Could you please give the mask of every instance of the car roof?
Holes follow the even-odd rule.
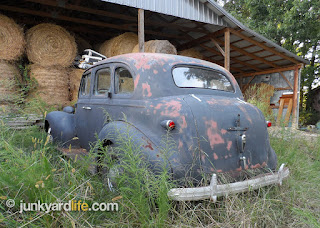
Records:
[[[175,55],[158,53],[130,53],[107,58],[104,60],[100,61],[92,67],[94,67],[102,64],[109,63],[118,62],[125,63],[138,70],[142,67],[150,67],[154,64],[159,62],[163,65],[167,64],[171,66],[171,67],[178,64],[196,65],[210,68],[225,72],[227,72],[226,69],[214,63],[198,59],[179,55]]]

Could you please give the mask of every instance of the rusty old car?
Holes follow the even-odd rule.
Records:
[[[96,135],[101,140],[113,146],[117,145],[116,138],[112,138],[109,133],[126,131],[129,127],[135,143],[140,147],[144,156],[153,167],[161,161],[162,138],[169,132],[175,143],[175,147],[169,158],[169,165],[173,178],[177,179],[191,176],[198,184],[207,175],[211,181],[210,185],[197,187],[171,189],[168,193],[169,197],[175,200],[198,200],[208,198],[215,199],[219,196],[277,183],[281,184],[283,178],[289,176],[289,170],[282,165],[277,172],[277,157],[270,145],[266,121],[261,111],[256,107],[244,101],[241,91],[234,77],[224,68],[213,63],[193,58],[174,55],[146,53],[134,53],[108,58],[91,67],[85,71],[81,80],[78,98],[75,109],[67,107],[62,111],[55,111],[48,114],[45,120],[45,128],[52,136],[54,140],[66,146],[76,137],[79,148],[90,149],[90,143],[97,140]],[[217,184],[217,173],[227,173],[234,176],[244,170],[263,170],[270,170],[258,177],[227,184]]]

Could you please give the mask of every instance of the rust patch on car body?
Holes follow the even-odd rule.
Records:
[[[160,114],[163,116],[169,116],[176,117],[180,116],[180,111],[182,106],[181,102],[175,100],[171,100],[171,101],[166,102],[162,105],[164,105],[164,109]]]
[[[205,124],[207,128],[207,134],[211,149],[214,149],[215,145],[220,144],[224,144],[225,142],[221,135],[217,133],[217,122],[210,120],[211,121],[206,121]]]
[[[143,95],[143,96],[150,97],[152,96],[150,85],[147,83],[142,83]]]

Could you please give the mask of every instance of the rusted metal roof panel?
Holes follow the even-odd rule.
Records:
[[[228,26],[228,24],[216,13],[205,4],[198,0],[160,0],[162,1],[156,0],[101,0],[103,1],[133,7],[160,13],[173,16],[206,23],[222,26]]]

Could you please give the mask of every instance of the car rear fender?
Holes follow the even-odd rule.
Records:
[[[75,125],[74,114],[72,114],[60,111],[53,111],[48,114],[45,119],[45,129],[47,133],[50,127],[51,128],[51,132],[50,132],[52,136],[54,141],[57,142],[64,144],[70,141],[76,136],[75,131]]]
[[[168,162],[164,162],[163,157],[160,150],[157,145],[153,142],[141,131],[134,126],[129,123],[122,121],[114,121],[105,125],[100,132],[98,136],[99,140],[103,142],[108,142],[108,144],[112,143],[113,146],[121,146],[123,142],[126,142],[130,138],[132,143],[133,149],[141,152],[146,160],[150,165],[154,171],[161,170],[161,168],[165,163],[167,168],[170,168]]]

